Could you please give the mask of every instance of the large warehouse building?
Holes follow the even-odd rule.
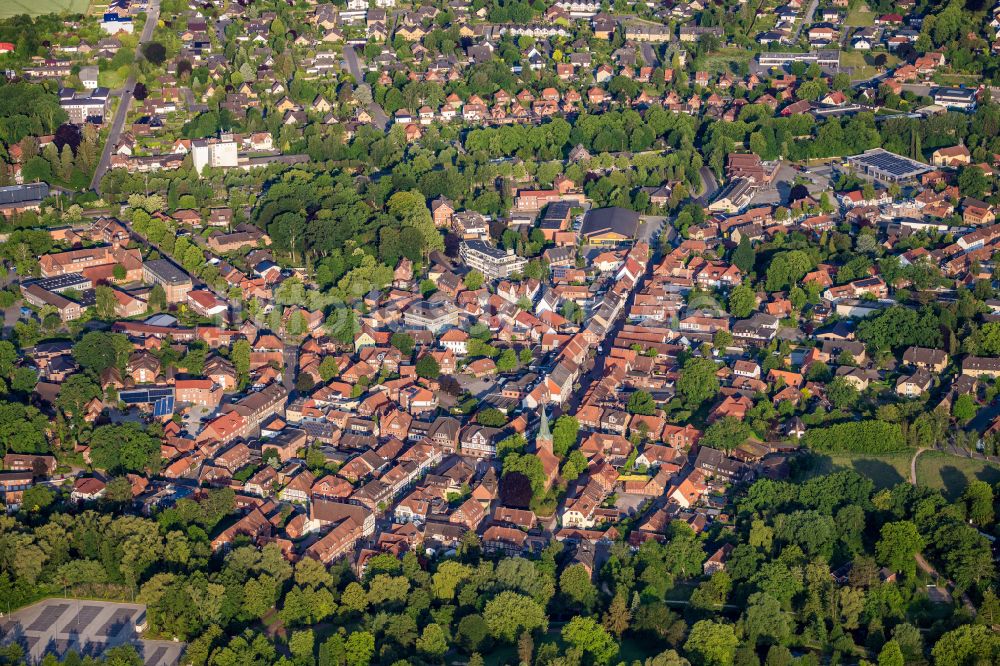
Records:
[[[582,224],[580,232],[583,242],[590,245],[613,246],[619,246],[631,244],[635,240],[639,223],[639,215],[634,211],[618,207],[591,209],[586,215]]]
[[[847,158],[847,164],[861,176],[877,181],[888,183],[902,183],[914,180],[919,176],[932,170],[930,166],[903,156],[898,155],[880,148],[876,148],[855,156]]]

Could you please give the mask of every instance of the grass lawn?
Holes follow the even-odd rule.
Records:
[[[86,13],[90,4],[90,0],[3,0],[0,4],[0,18],[6,18],[17,15],[26,14],[34,16],[52,13]]]
[[[921,454],[917,461],[916,469],[918,484],[940,489],[949,500],[953,500],[960,496],[970,481],[979,479],[991,484],[1000,481],[1000,466],[988,462],[950,455],[939,451],[929,451]]]
[[[816,454],[816,466],[809,476],[819,476],[845,469],[853,469],[862,475],[872,479],[877,489],[889,488],[901,482],[907,481],[909,476],[909,464],[913,454],[912,450],[897,453],[878,455],[824,454]]]
[[[859,6],[849,12],[845,20],[845,25],[849,27],[866,27],[874,25],[875,15],[865,3],[859,3]]]
[[[900,62],[898,57],[889,53],[882,53],[874,54],[861,51],[841,51],[840,63],[843,68],[852,68],[852,79],[870,78],[876,75],[881,69],[869,64],[866,59],[872,58],[876,55],[884,55],[886,59],[884,69],[893,67]]]
[[[704,66],[706,70],[712,73],[734,73],[738,71],[738,63],[749,63],[753,57],[753,52],[745,49],[732,47],[733,48],[724,48],[717,51],[713,51],[704,58]]]

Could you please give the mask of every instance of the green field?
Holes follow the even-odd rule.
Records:
[[[52,13],[86,13],[90,5],[90,0],[1,0],[0,5],[0,18],[7,18],[12,16],[24,14],[35,15],[42,15]]]
[[[875,15],[868,7],[867,4],[862,3],[856,8],[849,12],[845,20],[845,25],[849,27],[866,27],[874,25]]]
[[[748,63],[752,60],[754,53],[748,50],[734,47],[731,47],[712,52],[705,57],[704,64],[704,68],[711,73],[716,75],[724,73],[728,73],[732,74],[738,72],[740,63]]]
[[[880,55],[884,55],[886,59],[885,68],[891,68],[900,62],[899,58],[892,54],[879,53],[875,54],[869,53],[862,51],[843,51],[840,60],[841,67],[849,67],[853,69],[852,78],[857,79],[870,78],[878,73],[881,69],[873,65],[869,64],[869,60]]]
[[[862,475],[871,478],[878,489],[889,488],[901,482],[907,481],[909,477],[909,465],[913,454],[912,450],[899,453],[880,455],[820,454],[816,456],[816,467],[811,471],[810,476],[818,476],[845,469],[852,469]]]
[[[953,500],[960,496],[969,482],[977,479],[992,484],[1000,481],[1000,466],[988,462],[950,455],[939,451],[929,451],[921,454],[917,461],[916,469],[918,484],[940,489],[948,499]]]

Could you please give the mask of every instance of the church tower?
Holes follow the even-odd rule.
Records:
[[[541,408],[540,420],[541,422],[536,437],[536,450],[540,450],[544,449],[551,453],[553,452],[553,438],[549,426],[547,414],[544,404]]]

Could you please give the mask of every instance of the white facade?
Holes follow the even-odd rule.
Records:
[[[205,167],[222,168],[230,168],[238,166],[238,151],[236,143],[231,138],[220,140],[198,140],[192,142],[191,150],[193,165],[199,176]]]

